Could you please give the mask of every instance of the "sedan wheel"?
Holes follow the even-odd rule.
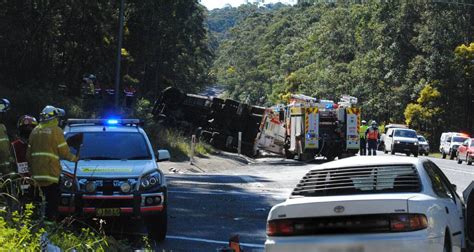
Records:
[[[450,238],[448,237],[449,233],[446,233],[446,237],[445,238],[443,252],[451,252],[452,250]]]
[[[472,161],[470,161],[468,155],[466,155],[466,161],[468,165],[472,165]]]

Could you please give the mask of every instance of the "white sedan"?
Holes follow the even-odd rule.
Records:
[[[461,251],[466,245],[464,218],[464,203],[457,194],[455,188],[437,166],[429,160],[405,157],[389,157],[385,156],[371,157],[364,156],[349,158],[316,166],[307,173],[293,191],[289,199],[271,209],[267,222],[267,239],[265,243],[265,252],[282,251],[343,252],[442,251]]]

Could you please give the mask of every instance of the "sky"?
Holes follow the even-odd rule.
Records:
[[[244,0],[200,0],[201,4],[208,8],[207,9],[211,10],[215,8],[221,8],[225,6],[226,4],[230,4],[231,6],[236,7],[247,2]],[[274,3],[278,2],[287,3],[294,3],[297,1],[295,0],[265,0],[264,3]],[[249,2],[255,2],[255,0],[249,0]]]

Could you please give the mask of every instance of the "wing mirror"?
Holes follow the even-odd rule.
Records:
[[[156,157],[158,162],[167,161],[171,160],[170,159],[170,154],[168,150],[167,150],[162,149],[157,151],[157,157]]]
[[[67,139],[66,141],[68,145],[69,146],[75,148],[76,150],[79,149],[83,142],[83,133],[77,133],[79,134],[75,134]]]
[[[452,189],[453,187],[454,191],[457,191],[457,185],[456,184],[452,184]]]
[[[393,137],[393,134],[390,134],[389,137]]]

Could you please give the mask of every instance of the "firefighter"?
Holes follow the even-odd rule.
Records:
[[[362,120],[361,123],[362,124],[359,129],[360,143],[360,155],[366,155],[367,147],[366,134],[365,134],[368,128],[367,123],[365,120]]]
[[[125,103],[127,108],[131,108],[134,100],[135,92],[136,94],[136,89],[130,84],[124,89],[125,99]]]
[[[13,160],[10,149],[10,143],[6,128],[3,123],[6,112],[10,109],[10,102],[6,99],[0,99],[0,174],[7,174],[13,172]]]
[[[59,117],[65,114],[64,110],[48,105],[42,111],[40,115],[40,123],[32,132],[29,138],[29,145],[27,151],[27,159],[31,166],[31,171],[32,177],[40,187],[46,200],[46,217],[53,220],[57,217],[57,209],[59,198],[59,179],[61,171],[60,159],[65,159],[73,162],[77,161],[77,157],[69,151],[69,147],[64,137],[64,133],[62,129],[58,127]]]
[[[372,126],[367,129],[366,133],[365,133],[368,144],[368,155],[376,155],[377,145],[378,140],[380,136],[379,133],[376,121],[372,121],[371,125]]]
[[[28,140],[30,135],[33,130],[38,124],[37,120],[35,117],[28,115],[24,115],[19,118],[17,123],[18,135],[17,139],[11,143],[14,156],[18,169],[18,173],[23,174],[29,174],[27,159],[26,161],[26,154],[28,146]]]

